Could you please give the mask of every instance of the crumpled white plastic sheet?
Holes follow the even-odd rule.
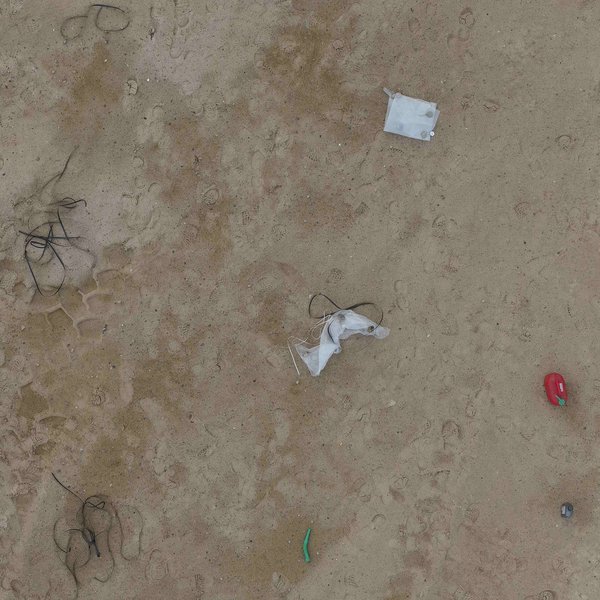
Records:
[[[409,97],[399,93],[395,93],[384,87],[385,92],[388,96],[388,103],[384,131],[424,141],[430,141],[440,113],[435,103]]]
[[[339,310],[326,318],[320,337],[320,343],[313,347],[307,347],[302,343],[298,343],[294,346],[300,357],[307,366],[312,376],[318,376],[326,365],[331,356],[341,352],[341,341],[353,335],[358,334],[382,339],[389,335],[390,330],[351,310]]]

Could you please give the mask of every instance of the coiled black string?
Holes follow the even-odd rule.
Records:
[[[119,526],[120,540],[120,554],[125,560],[129,561],[137,557],[141,549],[141,538],[144,528],[141,516],[135,507],[129,507],[139,518],[138,545],[138,552],[133,555],[124,553],[125,535],[120,509],[119,511],[105,498],[94,495],[84,499],[59,480],[56,475],[52,473],[54,480],[65,490],[79,501],[80,505],[75,515],[75,519],[78,526],[63,531],[69,535],[66,548],[62,547],[58,540],[58,526],[60,519],[56,520],[53,527],[53,540],[58,550],[64,554],[64,559],[63,563],[72,577],[75,585],[75,595],[73,600],[77,599],[81,585],[77,571],[85,566],[94,558],[109,557],[111,565],[108,575],[104,578],[94,576],[95,580],[103,583],[108,581],[112,575],[115,565],[115,558],[110,544],[112,528],[115,520]],[[79,534],[87,546],[87,557],[78,565],[76,556],[71,563],[69,558],[72,548],[71,543],[73,534]],[[90,516],[99,512],[108,519],[107,526],[101,531],[97,531],[90,522]],[[99,536],[105,536],[106,544],[106,552],[101,553]]]
[[[77,570],[87,565],[94,555],[98,558],[102,555],[98,546],[98,537],[105,533],[107,551],[112,563],[110,571],[107,577],[103,579],[95,576],[94,579],[101,582],[105,582],[109,580],[114,569],[114,559],[110,546],[110,533],[113,523],[113,516],[105,507],[107,502],[94,495],[83,499],[63,483],[52,473],[54,480],[64,489],[78,499],[81,504],[75,517],[79,527],[66,529],[66,532],[70,534],[77,532],[86,544],[88,553],[86,559],[79,565],[74,560],[73,564],[69,564],[69,555],[71,551],[71,535],[69,535],[68,545],[64,549],[57,540],[57,526],[59,519],[55,523],[53,529],[53,539],[57,548],[65,554],[64,564],[73,578],[76,590],[75,600],[78,596],[81,583],[77,575]],[[100,511],[109,517],[108,527],[100,532],[96,532],[89,522],[89,516],[86,510]]]
[[[64,284],[67,272],[65,263],[57,249],[72,244],[73,240],[79,239],[79,236],[70,236],[67,232],[60,213],[61,207],[70,210],[82,203],[87,206],[86,200],[82,199],[76,200],[67,196],[58,203],[56,214],[57,220],[48,221],[27,232],[19,230],[21,234],[25,236],[24,257],[35,284],[37,291],[43,296],[52,296],[57,294]],[[34,266],[49,264],[53,259],[57,260],[62,271],[62,278],[58,285],[50,287],[51,293],[44,293],[35,273]]]
[[[94,26],[99,30],[105,33],[117,32],[124,31],[129,26],[131,21],[126,11],[117,6],[99,3],[89,5],[87,12],[81,15],[76,15],[66,18],[62,23],[60,27],[60,32],[65,41],[71,41],[81,36],[84,28],[83,24],[78,32],[73,35],[67,35],[66,30],[66,26],[71,22],[75,20],[87,20],[90,13],[93,9],[97,9],[94,19]],[[123,26],[113,27],[105,27],[100,24],[99,20],[103,10],[110,11],[110,10],[117,11],[127,20]]]

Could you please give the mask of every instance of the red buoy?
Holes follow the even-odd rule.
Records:
[[[566,388],[566,383],[564,377],[558,373],[548,373],[544,379],[544,386],[548,401],[555,406],[565,406],[568,399],[568,396]]]

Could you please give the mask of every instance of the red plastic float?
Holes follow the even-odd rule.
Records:
[[[544,386],[548,401],[555,406],[565,406],[568,399],[568,396],[566,388],[566,383],[564,377],[558,373],[548,373],[544,379]]]

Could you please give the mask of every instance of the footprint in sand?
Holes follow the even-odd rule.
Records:
[[[190,19],[191,10],[188,4],[185,0],[174,0],[174,12],[173,27],[169,42],[169,54],[171,58],[176,59],[181,57],[186,58],[189,52],[187,47],[188,31],[188,27]]]
[[[449,420],[443,423],[442,429],[442,433],[443,445],[444,449],[457,447],[462,437],[462,433],[461,428],[455,421]]]
[[[121,555],[126,560],[132,560],[139,556],[141,549],[141,538],[143,527],[143,520],[141,514],[135,507],[128,505],[124,505],[119,508],[117,512],[117,517],[121,532]]]
[[[104,326],[104,322],[102,319],[88,318],[84,318],[77,322],[76,326],[80,337],[86,339],[100,339],[102,336],[102,331]]]
[[[475,19],[471,8],[467,7],[459,13],[459,20],[458,18],[460,24],[465,26],[470,29],[475,23]]]
[[[535,595],[528,596],[523,600],[558,600],[555,592],[551,590],[545,590]]]
[[[480,510],[477,504],[473,503],[467,506],[464,511],[465,517],[465,522],[469,524],[475,524],[479,518],[480,514]]]
[[[461,587],[459,587],[454,593],[452,597],[453,600],[476,600],[476,598],[473,594]]]
[[[289,580],[286,576],[282,574],[277,572],[273,572],[272,577],[272,587],[278,594],[285,595],[289,592],[291,588],[291,584]]]
[[[163,554],[159,550],[155,549],[151,552],[146,568],[146,578],[151,581],[159,581],[166,577],[169,571],[167,562]]]
[[[395,501],[400,502],[404,501],[404,491],[406,487],[408,482],[408,478],[404,475],[400,475],[398,476],[394,476],[389,483],[388,489],[391,496]]]

